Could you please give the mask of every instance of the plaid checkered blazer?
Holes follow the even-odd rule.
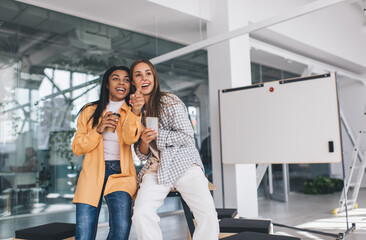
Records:
[[[193,128],[188,116],[187,109],[185,105],[178,97],[173,94],[169,94],[161,98],[162,105],[159,120],[159,125],[158,136],[156,140],[156,146],[160,153],[160,159],[158,171],[158,184],[171,184],[176,180],[189,168],[194,164],[198,165],[203,169],[203,165],[198,151],[195,145],[194,134]],[[135,151],[140,160],[146,162],[142,169],[140,171],[137,178],[138,184],[140,184],[145,173],[151,165],[151,159],[153,156],[150,149],[148,155],[142,154],[139,150],[140,139],[135,145]]]

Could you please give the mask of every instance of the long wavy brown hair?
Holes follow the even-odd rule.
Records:
[[[145,103],[146,116],[155,117],[159,117],[160,119],[161,107],[161,99],[164,95],[165,96],[169,94],[166,92],[161,92],[160,87],[158,75],[155,67],[149,60],[145,59],[139,59],[132,63],[132,64],[130,68],[130,79],[133,80],[133,74],[135,66],[140,63],[144,63],[148,64],[153,74],[154,78],[154,86],[152,91],[150,95],[150,99],[149,99],[148,103]],[[135,88],[133,87],[133,91],[135,91]]]

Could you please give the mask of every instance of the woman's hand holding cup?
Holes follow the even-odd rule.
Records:
[[[149,144],[152,141],[157,139],[157,135],[158,135],[157,131],[151,128],[146,128],[142,131],[141,136],[142,143],[143,141],[145,144]]]
[[[118,125],[118,121],[120,117],[120,116],[118,113],[108,112],[103,116],[101,121],[97,127],[96,131],[100,134],[101,134],[106,130],[112,132],[114,132],[117,125]]]

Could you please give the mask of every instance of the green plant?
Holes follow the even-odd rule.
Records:
[[[316,178],[308,180],[305,181],[304,186],[304,193],[307,194],[324,194],[331,193],[339,191],[341,191],[343,187],[343,181],[340,179],[330,178],[321,176],[317,176]]]
[[[67,131],[52,132],[50,136],[50,146],[51,150],[55,152],[55,154],[67,160],[73,170],[75,166],[72,160],[72,159],[74,155],[72,150],[71,147],[71,140],[76,130],[75,129],[71,129]]]

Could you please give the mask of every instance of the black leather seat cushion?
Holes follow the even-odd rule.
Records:
[[[75,236],[76,226],[75,224],[54,222],[56,223],[52,223],[34,227],[19,230],[15,231],[15,238],[25,239],[32,240],[61,240],[67,238],[69,238]]]
[[[220,232],[233,233],[239,233],[248,231],[251,232],[257,232],[269,234],[270,230],[271,221],[269,220],[246,219],[244,219],[224,218],[219,222],[220,228]]]
[[[237,214],[237,209],[231,208],[216,208],[217,213],[218,215],[218,219],[227,218],[234,218]]]
[[[223,238],[220,240],[301,240],[300,238],[294,237],[284,236],[268,234],[263,233],[251,232],[243,232],[235,235]]]

